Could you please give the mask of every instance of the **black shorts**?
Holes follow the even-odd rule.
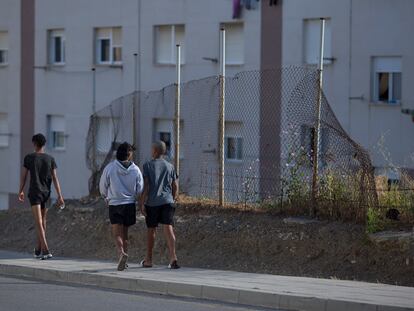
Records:
[[[28,196],[31,206],[40,205],[42,209],[46,208],[48,206],[47,204],[50,197],[50,193],[29,193]]]
[[[110,223],[113,224],[118,224],[126,226],[130,226],[135,224],[136,222],[136,207],[135,203],[130,203],[132,204],[114,205],[110,205],[109,208],[109,215]]]
[[[159,223],[166,225],[174,225],[173,219],[175,211],[175,205],[173,204],[165,204],[167,205],[155,206],[145,206],[146,214],[147,214],[146,219],[146,224],[148,228],[153,228],[157,227]]]

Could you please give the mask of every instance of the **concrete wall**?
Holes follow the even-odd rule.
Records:
[[[0,147],[0,209],[7,208],[9,203],[16,204],[11,198],[9,201],[9,193],[17,194],[19,185],[20,159],[20,84],[20,1],[10,0],[5,0],[0,2],[0,31],[8,31],[8,39],[9,45],[8,62],[8,66],[0,66],[0,112],[8,114],[9,130],[11,134],[9,138],[9,147]]]
[[[381,148],[389,151],[393,165],[405,167],[414,167],[412,156],[414,152],[414,142],[411,137],[414,132],[414,125],[409,116],[401,114],[401,108],[414,108],[414,91],[410,84],[413,80],[414,48],[414,42],[407,39],[408,32],[414,27],[414,22],[410,15],[414,10],[414,2],[407,0],[397,0],[393,1],[381,0],[349,0],[345,1],[319,0],[314,1],[300,0],[284,1],[283,65],[294,65],[303,64],[303,23],[303,19],[323,17],[331,18],[332,28],[332,55],[335,59],[333,63],[325,66],[324,77],[324,91],[339,121],[352,138],[361,144],[370,151],[375,165],[379,167],[390,164],[383,157],[378,150],[378,142],[381,136],[385,136],[385,148]],[[402,104],[394,106],[374,104],[371,100],[371,60],[372,56],[402,56]],[[363,99],[352,99],[363,95]]]

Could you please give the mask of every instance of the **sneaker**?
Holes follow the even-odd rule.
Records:
[[[168,265],[168,269],[179,269],[180,267],[178,264],[177,260],[174,260],[173,262]]]
[[[41,251],[35,248],[34,247],[33,253],[33,257],[37,259],[38,259],[42,258]]]
[[[120,271],[121,271],[125,270],[127,261],[128,259],[128,255],[126,254],[122,254],[120,257],[118,264],[117,270]]]
[[[42,261],[43,260],[47,260],[52,258],[53,257],[51,253],[49,252],[45,253],[44,252],[41,256]]]

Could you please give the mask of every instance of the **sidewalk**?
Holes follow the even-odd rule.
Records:
[[[414,288],[370,283],[282,276],[187,268],[183,268],[179,270],[169,270],[164,267],[157,267],[150,269],[139,268],[137,264],[131,263],[129,269],[123,272],[116,271],[116,264],[107,262],[86,260],[60,258],[44,261],[36,260],[25,254],[0,251],[0,275],[28,277],[48,281],[97,286],[103,288],[154,293],[184,297],[207,299],[226,302],[287,310],[326,311],[358,310],[379,311],[414,310]]]

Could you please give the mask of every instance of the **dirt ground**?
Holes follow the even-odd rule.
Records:
[[[389,241],[378,244],[370,241],[362,226],[355,224],[323,221],[305,225],[284,223],[283,217],[268,211],[249,211],[233,209],[224,209],[191,203],[178,205],[176,216],[177,250],[180,262],[183,266],[285,275],[356,280],[414,286],[414,241],[408,242]],[[115,259],[116,255],[113,242],[111,238],[107,209],[101,202],[85,203],[74,201],[69,203],[63,212],[51,207],[49,213],[47,235],[50,248],[55,256],[106,259]],[[26,207],[0,212],[0,249],[30,252],[35,244],[35,231],[30,209]],[[138,214],[137,223],[130,231],[130,260],[137,262],[143,258],[145,251],[145,226],[143,217]],[[168,260],[166,247],[160,232],[154,256],[154,264],[166,264]]]

